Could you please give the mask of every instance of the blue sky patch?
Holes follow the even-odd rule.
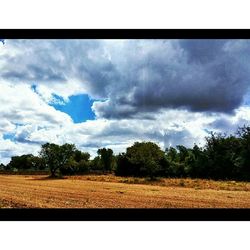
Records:
[[[55,109],[68,114],[72,119],[75,123],[79,123],[83,122],[87,120],[93,120],[95,119],[95,115],[91,108],[92,105],[95,100],[91,100],[87,94],[80,94],[82,95],[78,95],[70,96],[68,102],[63,104],[51,104]],[[62,98],[60,97],[55,95],[54,97],[60,100]]]
[[[14,141],[15,135],[14,133],[4,133],[3,136],[4,141],[5,140],[10,139],[8,140]]]
[[[31,88],[34,92],[38,94],[37,89],[37,87],[34,83],[31,87]]]

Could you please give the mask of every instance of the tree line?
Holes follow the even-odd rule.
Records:
[[[41,170],[45,170],[49,171],[52,177],[63,175],[83,174],[96,172],[101,173],[113,173],[119,176],[124,176],[147,177],[151,179],[158,177],[180,177],[203,178],[222,180],[239,180],[250,181],[250,127],[245,126],[238,129],[235,135],[229,135],[218,133],[211,133],[206,139],[206,144],[202,147],[195,145],[191,149],[181,145],[174,147],[166,148],[164,152],[158,145],[152,142],[135,142],[132,146],[127,148],[126,152],[114,155],[112,149],[106,148],[98,149],[96,157],[91,160],[89,153],[78,150],[74,144],[69,144],[59,145],[52,143],[47,143],[42,145],[38,157],[30,154],[19,156],[13,156],[9,164],[5,165],[1,164],[0,167],[1,171],[9,170],[7,171]]]

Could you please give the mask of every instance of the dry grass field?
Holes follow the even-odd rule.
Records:
[[[63,179],[50,179],[45,176],[19,175],[0,175],[0,208],[11,208],[15,207],[26,208],[250,208],[250,183],[230,181],[216,181],[193,179],[163,179],[152,182],[142,178],[126,178],[109,175],[98,176],[94,175],[79,176],[67,177]]]

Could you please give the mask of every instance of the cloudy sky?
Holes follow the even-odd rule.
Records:
[[[238,127],[250,122],[250,40],[212,40],[5,40],[0,46],[0,162],[7,163],[11,156],[29,153],[37,154],[41,144],[46,142],[63,143],[75,143],[77,147],[94,155],[99,147],[108,147],[113,149],[115,153],[121,152],[136,141],[155,141],[163,148],[180,144],[191,146],[195,143],[201,146],[204,144],[204,138],[211,131],[233,133]]]

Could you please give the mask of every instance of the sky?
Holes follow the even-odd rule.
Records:
[[[73,143],[80,149],[90,153],[93,158],[98,148],[103,147],[112,148],[115,153],[123,152],[136,141],[153,141],[163,149],[181,144],[191,148],[195,144],[203,146],[206,138],[211,131],[218,132],[234,133],[239,126],[248,125],[250,120],[250,40],[218,40],[212,39],[196,40],[65,40],[0,40],[0,162],[7,164],[12,156],[31,153],[37,155],[43,143],[50,142],[61,144],[66,143]]]

